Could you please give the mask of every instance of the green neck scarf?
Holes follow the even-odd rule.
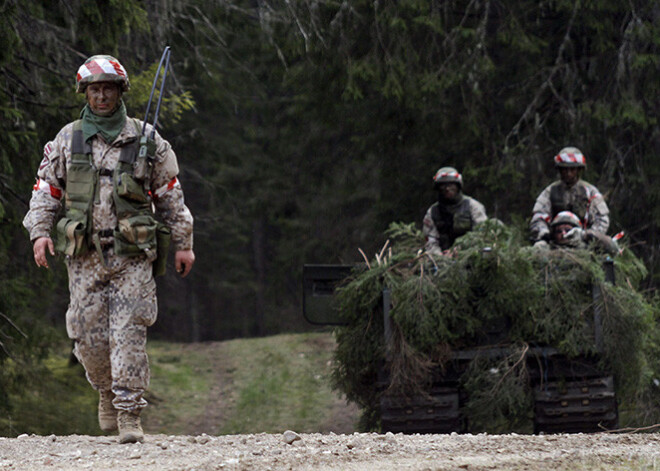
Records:
[[[120,104],[113,114],[106,117],[95,115],[92,111],[88,103],[83,109],[81,113],[83,138],[85,142],[98,133],[109,145],[117,138],[124,126],[126,118],[126,109],[123,100],[120,100]]]

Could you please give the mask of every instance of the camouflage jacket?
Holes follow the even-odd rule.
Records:
[[[531,239],[535,241],[547,238],[550,233],[550,223],[556,214],[562,211],[571,211],[579,217],[584,227],[605,234],[609,226],[609,209],[602,195],[594,185],[579,179],[576,184],[570,187],[561,181],[556,181],[544,189],[538,197],[533,208],[533,213],[530,223],[530,231]]]
[[[40,237],[49,236],[58,216],[66,190],[67,176],[67,169],[71,162],[72,122],[63,127],[53,141],[48,142],[44,147],[44,156],[37,172],[37,181],[33,189],[29,210],[23,221],[32,241]],[[156,147],[155,157],[151,177],[151,192],[157,217],[172,230],[172,245],[176,251],[192,249],[193,243],[193,217],[184,202],[184,196],[177,177],[179,170],[176,156],[169,143],[156,132],[154,136]],[[121,144],[140,137],[135,125],[136,120],[141,131],[143,121],[127,118],[122,131],[112,144],[107,143],[97,135],[91,138],[92,155],[94,166],[99,169],[113,170],[117,164],[121,151]],[[112,194],[113,190],[113,176],[101,174],[96,198],[93,206],[92,217],[93,232],[99,232],[116,227],[117,221]],[[148,124],[144,133],[149,136],[152,128]],[[105,242],[112,240],[110,235],[100,239]]]
[[[429,207],[423,220],[423,233],[426,239],[425,249],[430,252],[438,253],[451,247],[456,238],[471,230],[478,224],[484,222],[487,218],[485,208],[482,204],[473,198],[462,194],[460,201],[453,205],[441,205],[438,201]]]
[[[605,253],[614,256],[619,254],[620,249],[616,241],[611,237],[591,229],[583,230],[578,228],[577,231],[562,243],[558,243],[554,241],[539,240],[533,245],[534,249],[541,250],[549,249],[552,250],[562,249],[566,250],[575,249],[590,249],[596,252]]]

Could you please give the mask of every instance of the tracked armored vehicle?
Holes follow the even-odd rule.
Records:
[[[378,402],[379,424],[382,432],[405,433],[436,433],[467,432],[471,430],[464,408],[469,399],[469,392],[463,387],[471,364],[478,360],[494,361],[518,354],[517,361],[525,369],[533,401],[529,413],[533,418],[533,432],[553,433],[594,432],[617,428],[618,422],[617,400],[613,375],[604,369],[598,355],[581,355],[568,357],[552,345],[530,344],[520,353],[516,353],[507,340],[512,321],[504,317],[484,325],[468,344],[453,348],[442,365],[431,370],[427,384],[423,389],[392,387],[395,349],[390,348],[393,344],[393,320],[390,314],[392,303],[390,290],[385,285],[381,295],[382,327],[385,349],[373,386]],[[336,299],[336,289],[360,267],[348,265],[304,265],[303,270],[303,315],[311,324],[341,326],[343,322]],[[602,348],[602,305],[600,288],[594,284],[591,294],[594,300],[591,312],[586,313],[584,320],[598,348]],[[614,268],[610,258],[603,263],[607,282],[614,283]]]

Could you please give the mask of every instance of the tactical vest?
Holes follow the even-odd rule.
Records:
[[[71,148],[71,162],[67,168],[67,180],[65,192],[65,213],[56,226],[56,250],[64,255],[75,256],[84,254],[94,247],[101,254],[100,236],[112,235],[114,239],[113,244],[115,255],[134,256],[145,254],[151,261],[155,260],[163,247],[158,247],[157,238],[163,230],[169,237],[169,230],[154,219],[149,190],[152,164],[156,146],[154,141],[143,136],[140,140],[136,138],[125,142],[122,147],[120,157],[114,170],[98,169],[94,166],[91,144],[83,140],[82,121],[77,119],[73,125]],[[112,234],[93,233],[92,212],[94,201],[99,198],[99,178],[102,174],[113,177],[113,197],[117,218],[117,227],[112,228]],[[136,120],[132,120],[139,133],[140,127]],[[162,243],[169,245],[169,238]]]
[[[431,215],[439,235],[439,243],[442,250],[446,250],[452,246],[456,238],[460,237],[472,229],[472,221],[469,198],[462,196],[460,201],[454,205],[447,205],[436,203],[432,206]]]
[[[570,211],[577,215],[581,221],[585,222],[585,218],[590,203],[586,187],[579,181],[574,185],[577,192],[576,197],[567,197],[568,189],[560,182],[551,186],[550,193],[551,210],[552,212],[551,219],[562,211]]]

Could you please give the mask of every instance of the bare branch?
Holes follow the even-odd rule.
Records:
[[[10,318],[1,312],[0,313],[0,317],[4,318],[5,320],[25,338],[27,339],[28,337]]]
[[[574,4],[573,11],[562,42],[558,50],[554,65],[551,69],[549,74],[545,81],[540,86],[531,102],[530,102],[522,115],[507,135],[504,141],[505,156],[508,153],[506,151],[509,147],[509,142],[514,136],[518,136],[523,123],[530,120],[532,116],[536,113],[540,100],[547,88],[549,88],[551,83],[558,71],[562,69],[564,60],[563,55],[566,48],[571,41],[570,37],[575,19],[581,2],[578,0]]]

